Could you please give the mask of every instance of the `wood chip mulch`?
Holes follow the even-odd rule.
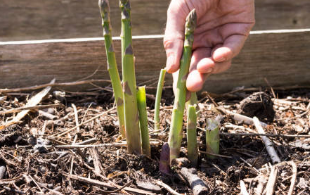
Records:
[[[28,100],[38,92],[27,92],[0,94],[0,126],[5,124],[23,110],[30,109],[26,116],[18,122],[0,130],[0,194],[4,195],[21,194],[45,194],[54,195],[77,194],[193,194],[191,187],[181,174],[181,167],[173,167],[169,176],[159,173],[159,161],[162,144],[167,142],[172,108],[172,89],[166,89],[163,94],[163,103],[161,111],[161,123],[162,131],[154,132],[153,111],[154,101],[152,97],[148,99],[149,128],[151,140],[152,154],[151,158],[141,155],[127,154],[125,141],[119,135],[117,116],[112,94],[106,91],[102,91],[82,94],[66,93],[62,91],[50,92],[43,98],[39,104],[31,108],[24,108]],[[222,95],[209,94],[200,96],[198,125],[197,131],[200,154],[197,175],[206,185],[208,189],[208,194],[286,194],[310,195],[310,91],[306,89],[296,89],[287,91],[276,91],[276,99],[271,93],[253,92],[242,90]],[[218,111],[216,106],[232,112],[251,117],[256,116],[267,125],[264,129],[266,135],[272,142],[275,149],[282,163],[273,164],[263,142],[254,125],[236,120],[231,116]],[[207,118],[214,118],[221,115],[220,154],[215,160],[206,159],[205,132]],[[184,133],[180,157],[186,157],[186,132],[184,127]]]

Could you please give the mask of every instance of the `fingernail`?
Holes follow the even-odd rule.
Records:
[[[168,72],[170,72],[173,65],[174,65],[174,60],[175,62],[174,58],[174,55],[173,54],[168,57],[166,67]]]

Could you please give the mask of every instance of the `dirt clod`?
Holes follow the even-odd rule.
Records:
[[[273,103],[271,99],[271,96],[264,92],[256,92],[244,99],[240,102],[240,107],[238,111],[240,113],[249,117],[253,117],[255,116],[261,120],[262,121],[269,121],[269,122],[273,121],[275,114],[275,112],[273,108]]]

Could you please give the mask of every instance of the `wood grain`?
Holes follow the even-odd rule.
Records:
[[[101,25],[97,0],[36,0],[1,0],[0,7],[0,41],[35,40],[65,38],[98,37],[102,35]],[[256,24],[253,30],[284,29],[310,28],[310,16],[309,12],[310,8],[310,0],[304,0],[292,1],[290,0],[255,0],[256,12]],[[140,35],[163,34],[166,21],[166,13],[170,0],[158,0],[154,1],[146,0],[131,0],[132,8],[132,22],[134,35]],[[118,0],[110,0],[111,6],[111,17],[114,36],[119,36],[120,32],[120,14],[118,6]]]
[[[106,59],[104,49],[104,43],[102,39],[84,39],[82,40],[50,40],[34,42],[12,42],[10,43],[0,42],[0,88],[15,88],[47,83],[54,78],[59,82],[77,81],[86,77],[98,70],[92,79],[109,79],[106,69]],[[251,87],[266,86],[264,78],[268,79],[269,83],[273,86],[310,85],[310,46],[310,29],[307,30],[276,32],[253,32],[246,43],[244,48],[237,58],[234,59],[232,66],[229,71],[216,75],[211,75],[205,85],[204,89],[213,92],[227,92],[236,87],[244,86]],[[133,43],[136,60],[137,83],[154,80],[155,86],[159,73],[160,69],[164,67],[166,58],[162,43],[162,37],[145,38],[147,37],[134,38]],[[118,64],[120,67],[120,40],[115,40],[115,47]],[[171,76],[167,76],[166,85],[172,84]],[[77,90],[77,88],[72,87],[71,90]],[[89,90],[93,86],[87,86]]]

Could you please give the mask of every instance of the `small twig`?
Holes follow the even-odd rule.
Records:
[[[129,182],[123,186],[115,190],[111,191],[104,191],[100,189],[100,191],[104,192],[102,193],[111,194],[116,193],[122,191],[122,193],[124,193],[129,194],[125,192],[127,191],[122,190],[125,188],[131,185],[132,183],[132,181]]]
[[[127,143],[126,142],[123,142],[119,143],[108,143],[104,144],[90,145],[77,145],[79,144],[71,145],[54,145],[56,146],[50,145],[45,146],[48,148],[53,147],[63,149],[67,149],[84,148],[88,148],[105,147],[127,147]],[[151,140],[150,145],[156,145],[156,146],[160,145],[160,142],[156,141],[152,141]]]
[[[25,106],[17,108],[13,108],[9,110],[1,111],[0,110],[0,115],[11,114],[11,113],[15,113],[19,112],[23,110],[36,110],[48,108],[59,107],[64,107],[64,105],[62,104],[51,104],[49,105],[45,105],[29,106]]]
[[[224,171],[219,167],[215,164],[213,163],[211,163],[212,165],[213,166],[218,170],[224,175],[226,176],[227,175],[225,171]]]
[[[168,192],[174,195],[182,195],[180,194],[174,190],[169,186],[161,181],[157,180],[156,179],[155,183],[160,186],[167,190]]]
[[[254,165],[252,165],[246,161],[246,160],[241,157],[240,158],[241,160],[250,167],[257,173],[259,173],[259,171],[254,167],[252,166]]]
[[[110,111],[114,110],[116,108],[112,108],[95,116],[90,119],[83,122],[79,124],[79,128],[80,126],[92,121],[97,118],[103,116],[107,115]],[[57,135],[55,136],[60,137],[68,133],[77,128],[77,126],[74,127],[68,130]]]
[[[270,89],[274,98],[276,98],[275,92],[274,91],[272,87],[267,79],[268,78],[264,78],[265,81],[268,86],[269,88],[270,86]]]
[[[247,191],[245,184],[243,180],[240,180],[240,187],[241,191],[240,194],[243,195],[249,195],[249,193]]]
[[[39,115],[42,116],[43,116],[51,120],[53,120],[57,119],[57,116],[51,114],[47,112],[41,111],[43,110],[39,110]]]
[[[10,179],[0,179],[0,184],[3,185],[8,184],[12,184],[16,182],[21,180],[22,178],[21,174],[20,176]]]
[[[91,79],[93,80],[88,80],[72,82],[58,83],[51,83],[39,85],[35,85],[35,86],[21,88],[9,89],[0,89],[0,93],[7,93],[16,92],[27,91],[31,91],[47,87],[53,87],[70,86],[79,85],[92,83],[95,82],[106,82],[110,83],[111,82],[110,80],[96,79]]]
[[[41,102],[41,101],[47,94],[51,89],[51,87],[49,86],[45,88],[30,99],[28,101],[26,104],[26,106],[35,106],[39,103]],[[19,113],[11,120],[7,122],[1,126],[0,125],[0,130],[4,129],[14,124],[19,123],[21,119],[22,119],[27,115],[30,110],[24,110]],[[55,79],[54,79],[49,83],[52,84],[55,82]]]
[[[66,173],[62,173],[63,175],[72,179],[74,179],[82,182],[89,183],[89,184],[101,186],[114,189],[117,188],[122,188],[122,187],[115,184],[110,184],[113,182],[109,182],[109,183],[96,180],[89,178],[79,176],[75,175],[70,175]],[[148,191],[143,190],[139,189],[137,189],[129,187],[124,187],[123,189],[130,192],[149,195],[154,195],[154,194]]]
[[[261,195],[263,192],[264,187],[267,182],[267,176],[263,175],[260,175],[256,178],[258,178],[258,184],[256,189],[255,190],[255,194],[257,195]]]
[[[211,155],[223,158],[232,158],[232,156],[229,156],[217,154],[203,151],[199,150],[199,153]]]
[[[310,135],[299,135],[295,134],[293,135],[289,135],[273,134],[269,134],[253,133],[230,133],[220,132],[220,135],[238,136],[258,136],[275,137],[292,138],[310,138]]]
[[[91,148],[89,151],[92,158],[93,159],[94,171],[96,174],[97,175],[101,175],[102,171],[103,173],[103,168],[101,164],[100,159],[98,152],[96,148]]]
[[[29,178],[31,178],[31,179],[39,189],[42,193],[43,193],[42,189],[30,174],[29,176],[28,174]]]
[[[76,125],[76,133],[74,137],[74,139],[72,143],[73,146],[76,142],[78,137],[78,135],[80,132],[80,128],[78,120],[78,114],[76,106],[73,103],[72,105],[74,112],[75,119]],[[71,176],[73,171],[74,159],[76,157],[72,156],[71,161],[70,172],[70,174]]]
[[[292,167],[292,175],[290,189],[289,187],[288,195],[292,195],[293,193],[294,188],[296,183],[297,173],[297,166],[295,162],[293,161],[285,161],[280,163],[279,163],[275,166],[278,166],[276,167],[281,166],[285,164],[290,164]]]
[[[211,101],[214,105],[216,107],[218,107],[219,106],[209,94],[208,92],[205,92],[205,94]]]
[[[268,138],[264,136],[261,136],[261,138],[263,141],[266,147],[266,149],[274,165],[275,164],[281,162],[281,161],[275,149],[274,149],[272,141]],[[262,127],[260,122],[257,117],[255,117],[253,118],[254,124],[259,134],[265,134],[263,127]]]
[[[25,192],[11,188],[4,186],[3,185],[3,189],[10,191],[14,193],[23,194],[27,194]]]
[[[231,115],[235,121],[237,121],[241,123],[245,123],[249,125],[253,125],[254,123],[252,118],[245,116],[240,114],[234,113],[221,107],[217,107],[218,110],[226,114],[227,115]],[[266,123],[260,122],[262,127],[266,127],[267,125]]]
[[[74,144],[78,145],[84,145],[98,141],[98,139],[96,138],[90,138],[90,139],[77,143]]]
[[[199,178],[197,174],[196,175],[197,170],[193,168],[190,169],[183,167],[180,172],[183,177],[185,178],[192,190],[194,195],[197,195],[208,194],[209,191],[205,183]]]
[[[76,142],[78,135],[80,132],[80,127],[78,119],[78,114],[76,106],[73,104],[72,105],[74,111],[76,126],[76,134],[73,141],[72,145],[74,145]]]
[[[278,172],[278,168],[276,166],[272,166],[272,167],[269,178],[268,177],[268,181],[266,187],[266,193],[264,194],[269,195],[273,195],[274,193],[276,183]]]
[[[76,81],[82,81],[90,78],[94,76],[99,70],[102,66],[102,64],[99,64],[95,71],[91,74],[85,77],[78,80]]]

